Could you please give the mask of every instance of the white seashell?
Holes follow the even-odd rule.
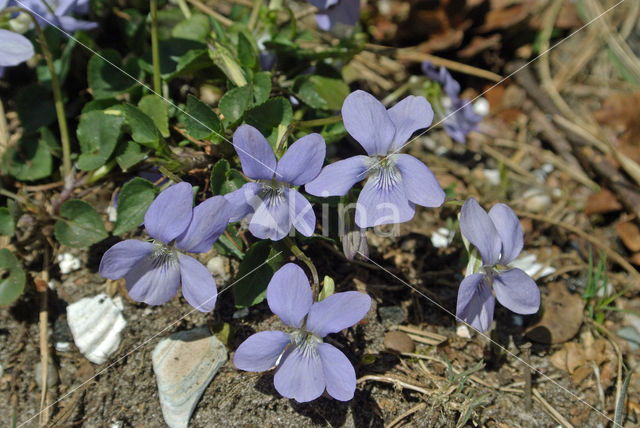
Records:
[[[81,299],[67,307],[67,322],[73,336],[76,345],[82,354],[92,363],[101,364],[107,360],[109,356],[117,350],[121,341],[121,332],[126,325],[126,321],[122,314],[122,303],[120,297],[113,299],[102,293],[93,297]]]
[[[170,428],[182,428],[187,427],[190,418],[201,396],[219,369],[227,360],[227,351],[224,344],[204,327],[178,332],[159,342],[152,354],[153,367],[157,382],[162,411],[165,421]]]

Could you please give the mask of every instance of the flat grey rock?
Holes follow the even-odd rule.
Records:
[[[156,378],[164,420],[170,428],[185,428],[201,396],[220,368],[227,360],[227,351],[224,344],[204,327],[175,333],[159,342],[152,354],[153,367]]]

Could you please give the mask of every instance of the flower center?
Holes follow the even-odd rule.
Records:
[[[152,242],[154,246],[153,251],[151,256],[153,261],[154,268],[157,267],[161,267],[178,266],[178,251],[171,245],[166,245],[160,241],[154,240]]]
[[[291,342],[295,347],[300,349],[302,353],[305,358],[317,354],[317,345],[323,342],[321,338],[307,331],[300,329],[298,329],[291,333],[290,334]]]
[[[377,156],[370,158],[372,162],[370,172],[370,177],[374,179],[377,187],[382,190],[388,190],[394,187],[401,179],[401,174],[395,163],[394,155],[388,155],[386,156]]]
[[[258,195],[260,199],[265,202],[271,206],[276,205],[282,201],[285,197],[285,191],[288,186],[284,183],[278,182],[274,179],[275,180],[258,180],[262,187]]]

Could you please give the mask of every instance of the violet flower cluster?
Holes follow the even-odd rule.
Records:
[[[224,231],[230,219],[230,206],[222,196],[211,197],[192,209],[193,189],[189,183],[181,182],[170,187],[160,193],[147,210],[144,219],[145,229],[153,241],[125,240],[111,247],[104,255],[100,264],[99,271],[102,276],[109,279],[125,279],[128,292],[132,299],[152,305],[159,305],[167,302],[175,295],[181,282],[183,295],[189,304],[199,311],[206,312],[213,310],[218,295],[215,280],[205,266],[184,252],[197,253],[204,253],[209,251],[213,244]]]
[[[488,331],[492,322],[496,298],[505,307],[518,314],[533,314],[538,311],[540,303],[540,293],[535,281],[520,269],[507,267],[520,253],[523,246],[523,231],[518,218],[511,208],[501,203],[495,204],[488,213],[484,210],[474,198],[470,198],[463,205],[460,217],[460,228],[462,235],[480,252],[481,260],[478,267],[471,262],[466,275],[459,288],[456,313],[457,318],[468,323],[473,327],[481,331]],[[495,299],[491,289],[495,292]]]
[[[441,105],[442,109],[437,108],[437,113],[440,119],[443,120],[443,126],[448,135],[454,140],[461,143],[465,142],[467,134],[476,129],[483,116],[474,113],[472,103],[465,99],[460,98],[460,94],[461,90],[460,85],[451,75],[446,68],[442,67],[437,70],[431,62],[425,61],[422,65],[423,72],[431,79],[440,84],[446,96],[441,98]]]
[[[275,367],[274,384],[277,391],[285,397],[294,399],[299,402],[306,402],[316,399],[326,390],[329,395],[340,401],[347,401],[353,398],[356,386],[356,377],[354,367],[346,356],[333,345],[323,342],[323,338],[331,333],[336,333],[355,324],[365,316],[372,304],[369,295],[355,291],[340,292],[314,303],[309,281],[300,266],[290,263],[285,265],[274,274],[267,288],[267,301],[270,309],[292,330],[288,333],[277,331],[268,331],[256,333],[243,342],[236,351],[233,362],[237,368],[248,371],[260,372]]]
[[[360,155],[336,162],[325,167],[319,175],[305,186],[305,191],[316,196],[343,196],[358,182],[368,178],[356,203],[355,223],[361,228],[373,227],[384,224],[401,223],[412,219],[415,213],[415,206],[438,207],[444,202],[445,194],[430,169],[412,155],[397,153],[414,132],[430,125],[433,118],[433,110],[424,97],[408,96],[389,109],[368,93],[359,90],[350,94],[345,100],[342,109],[343,122],[347,131],[366,151],[367,156]]]
[[[360,0],[307,0],[320,11],[315,16],[319,28],[324,31],[328,31],[336,25],[340,23],[349,26],[353,26],[358,21],[360,13]]]

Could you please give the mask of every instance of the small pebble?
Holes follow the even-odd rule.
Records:
[[[472,105],[472,109],[474,113],[483,117],[489,114],[490,110],[490,106],[489,102],[486,98],[482,97],[479,97]]]
[[[73,271],[80,269],[82,265],[80,259],[76,257],[69,253],[65,253],[57,255],[57,259],[59,266],[61,274],[67,274]]]
[[[449,246],[452,242],[455,235],[455,231],[448,229],[442,226],[432,233],[430,238],[432,245],[436,248],[445,248]]]
[[[115,223],[117,220],[117,210],[114,206],[110,205],[106,208],[106,214],[107,212],[109,222]]]
[[[384,344],[385,348],[389,350],[403,353],[407,352],[409,353],[415,351],[415,345],[411,338],[405,333],[400,331],[391,331],[386,333],[384,337]]]
[[[378,308],[378,314],[380,317],[382,324],[388,329],[402,324],[407,321],[407,316],[405,312],[401,307],[397,306],[384,306]]]
[[[463,338],[468,339],[472,338],[468,327],[464,324],[461,324],[457,326],[456,330],[456,334],[457,336]]]
[[[249,314],[249,310],[248,308],[244,308],[234,312],[232,315],[232,319],[239,319],[247,317]]]
[[[72,350],[72,346],[70,342],[55,342],[54,346],[57,352],[69,352]]]
[[[47,388],[51,388],[56,386],[58,382],[58,372],[55,366],[51,361],[48,365],[47,376]],[[42,388],[42,363],[38,362],[35,367],[35,379],[38,386]]]
[[[219,255],[216,255],[209,260],[206,265],[207,269],[210,271],[217,281],[223,282],[229,280],[230,276],[226,268],[226,261],[224,257]]]
[[[500,174],[499,170],[495,169],[483,169],[483,173],[485,177],[489,182],[491,184],[495,186],[499,185],[500,183]]]
[[[552,201],[550,196],[546,194],[539,189],[533,188],[524,192],[523,197],[524,202],[527,210],[535,213],[544,212],[548,210],[551,206]]]

